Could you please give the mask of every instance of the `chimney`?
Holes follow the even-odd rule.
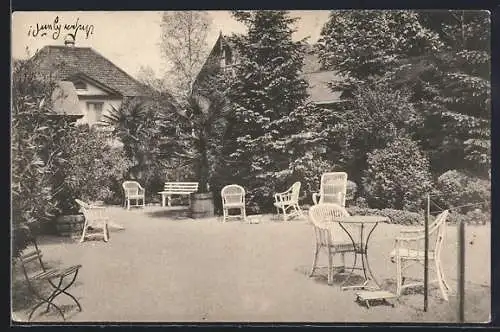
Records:
[[[70,47],[74,47],[75,45],[75,39],[71,34],[67,34],[69,35],[66,35],[64,42],[65,46]]]

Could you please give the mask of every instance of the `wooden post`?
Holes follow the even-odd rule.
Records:
[[[428,193],[427,198],[427,205],[424,222],[424,235],[425,233],[424,242],[424,312],[427,312],[428,306],[428,248],[429,244],[428,233],[428,227],[430,211],[430,196]]]
[[[464,298],[465,288],[465,225],[463,221],[458,221],[458,260],[457,264],[458,268],[458,274],[457,278],[458,282],[458,315],[458,320],[461,324],[465,321],[464,314],[465,307],[464,306],[465,296]]]

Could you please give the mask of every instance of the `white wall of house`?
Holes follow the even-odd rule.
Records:
[[[107,92],[94,85],[90,84],[89,82],[85,82],[85,89],[80,89],[77,83],[75,87],[79,102],[79,106],[84,116],[77,121],[78,124],[88,124],[92,126],[102,120],[104,115],[109,114],[113,107],[118,108],[121,106],[122,98],[109,95]]]

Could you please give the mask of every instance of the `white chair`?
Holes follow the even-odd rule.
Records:
[[[228,185],[222,188],[221,193],[222,202],[223,208],[223,222],[226,222],[230,218],[241,218],[246,221],[245,196],[245,192],[244,188],[238,185],[232,184],[233,185]],[[229,212],[230,209],[237,209],[241,212],[237,215],[230,215]]]
[[[309,222],[313,225],[315,232],[315,249],[312,267],[309,277],[312,277],[317,267],[318,258],[320,251],[324,251],[327,255],[328,259],[328,283],[330,286],[333,282],[333,273],[335,269],[345,270],[345,253],[355,253],[355,248],[352,241],[347,236],[345,232],[334,220],[340,217],[348,216],[349,214],[346,209],[338,204],[332,203],[321,203],[313,206],[309,209]],[[334,255],[341,255],[342,264],[339,266],[334,266]]]
[[[108,219],[103,214],[105,207],[101,206],[93,206],[78,199],[74,199],[80,207],[81,212],[84,213],[85,221],[80,242],[84,242],[86,237],[90,234],[88,232],[91,228],[93,232],[101,230],[104,241],[108,242],[109,238]]]
[[[328,172],[321,175],[320,189],[320,193],[313,193],[312,197],[314,204],[329,203],[336,203],[344,207],[345,207],[346,196],[347,188],[347,173],[343,172]]]
[[[135,201],[135,206],[145,207],[145,189],[136,181],[125,181],[122,185],[124,192],[125,197],[124,204],[129,211],[131,205],[131,201]],[[142,201],[142,204],[139,204],[139,201]]]
[[[301,184],[300,182],[295,182],[287,191],[274,194],[274,201],[275,199],[274,205],[277,210],[278,217],[279,219],[280,209],[283,211],[283,217],[285,221],[289,218],[296,216],[302,216],[302,211],[299,205],[299,196]],[[286,212],[291,210],[288,215]]]
[[[390,254],[391,261],[396,264],[397,284],[397,288],[396,292],[399,297],[402,293],[403,289],[423,285],[423,282],[410,283],[405,285],[405,271],[411,266],[418,263],[423,265],[425,260],[425,249],[424,251],[425,231],[423,228],[409,230],[404,230],[400,232],[400,236],[396,237],[394,247]],[[428,251],[428,256],[429,268],[434,264],[433,269],[437,278],[428,282],[430,283],[437,283],[444,300],[448,301],[448,291],[451,289],[445,279],[441,261],[441,255],[446,233],[446,220],[449,214],[449,210],[445,210],[436,217],[434,221],[428,227],[429,244]]]

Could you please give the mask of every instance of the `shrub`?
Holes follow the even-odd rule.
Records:
[[[488,180],[469,175],[467,173],[457,170],[449,170],[437,178],[437,194],[439,198],[445,205],[450,207],[459,206],[483,202],[488,202],[482,206],[473,206],[460,209],[461,212],[466,213],[480,207],[485,210],[490,210],[491,188],[491,182]]]
[[[292,162],[291,167],[293,170],[292,178],[289,182],[301,181],[301,198],[308,202],[312,202],[312,193],[319,192],[320,186],[320,178],[323,173],[332,171],[336,166],[313,153],[305,153],[304,156]]]
[[[16,62],[14,66],[12,86],[12,101],[11,146],[12,158],[11,162],[12,240],[12,250],[15,258],[27,246],[27,230],[52,218],[56,210],[53,195],[52,177],[56,169],[55,165],[60,161],[61,157],[58,146],[53,143],[53,137],[57,135],[59,128],[53,115],[49,101],[53,85],[49,79],[42,79],[36,75],[30,62]]]
[[[75,128],[67,134],[61,142],[63,153],[67,156],[65,162],[61,166],[59,179],[64,189],[58,196],[60,210],[64,213],[76,213],[79,209],[73,199],[79,198],[85,201],[103,201],[107,203],[118,201],[121,196],[121,189],[117,193],[115,183],[124,181],[124,176],[131,164],[126,157],[122,148],[114,147],[109,133],[101,132],[84,125]]]
[[[356,206],[347,207],[348,212],[352,215],[371,215],[384,216],[390,219],[390,223],[405,225],[412,225],[419,224],[423,223],[425,217],[419,213],[402,210],[391,209],[387,208],[381,209],[375,209]]]
[[[348,180],[347,184],[346,197],[346,201],[354,201],[357,191],[357,185],[355,182]]]
[[[363,186],[370,206],[377,208],[389,207],[390,208],[410,210],[419,210],[424,196],[432,187],[430,167],[428,160],[418,147],[417,143],[407,138],[397,138],[382,149],[378,149],[368,154],[368,168],[363,179]]]
[[[449,223],[456,223],[461,222],[472,225],[477,224],[481,224],[483,225],[491,221],[491,214],[489,211],[485,212],[477,209],[466,212],[465,214],[454,211],[451,212],[448,218]]]

